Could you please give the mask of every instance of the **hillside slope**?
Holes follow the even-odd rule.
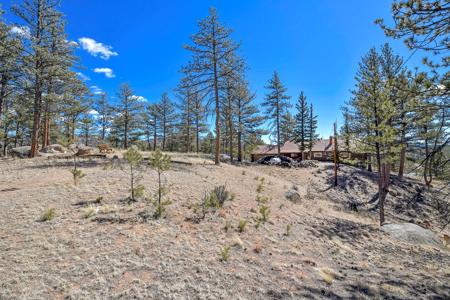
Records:
[[[126,172],[108,168],[103,160],[85,160],[80,168],[87,174],[78,187],[73,186],[70,161],[42,159],[6,161],[0,163],[0,299],[82,299],[105,298],[200,299],[250,299],[353,298],[358,299],[389,298],[393,299],[426,298],[441,299],[450,298],[450,256],[448,250],[427,246],[414,245],[396,240],[380,230],[377,221],[377,211],[371,208],[370,200],[376,192],[376,184],[369,173],[349,167],[341,167],[340,188],[330,188],[331,165],[325,163],[313,169],[283,169],[265,166],[236,166],[225,164],[214,166],[207,158],[172,153],[175,162],[165,178],[171,186],[169,197],[173,203],[167,209],[166,217],[159,220],[142,218],[152,213],[153,207],[144,201],[128,204],[124,199],[130,194]],[[422,202],[416,204],[420,213],[412,216],[416,210],[399,207],[420,184],[409,180],[406,185],[397,184],[388,198],[388,221],[410,220],[418,222],[427,220],[433,231],[438,231],[438,220],[426,204],[426,190]],[[199,203],[203,194],[220,185],[225,185],[234,195],[234,199],[198,223],[192,221],[195,204]],[[157,174],[147,169],[142,180],[148,191],[155,192]],[[300,203],[291,203],[284,195],[295,184],[301,196]],[[49,208],[55,208],[56,218],[47,222],[39,222],[39,218]],[[267,222],[258,222],[262,205],[267,205],[270,210]],[[221,261],[220,253],[230,245],[228,262]],[[240,219],[248,222],[243,232],[238,232],[237,227]],[[256,202],[260,183],[259,196],[271,199],[265,204]],[[99,197],[103,197],[100,205],[93,202]],[[92,217],[84,217],[92,209]],[[225,230],[227,222],[231,227]]]

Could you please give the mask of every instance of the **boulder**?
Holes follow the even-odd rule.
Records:
[[[77,156],[86,156],[95,154],[95,149],[91,147],[83,146],[84,147],[79,147],[76,153]]]
[[[50,145],[42,149],[40,152],[45,153],[51,153],[55,154],[62,153],[66,153],[67,151],[67,149],[61,145],[59,144],[52,144],[54,145]]]
[[[23,146],[21,147],[12,148],[9,152],[11,156],[11,157],[22,158],[28,158],[31,152],[31,146]]]
[[[294,203],[300,203],[301,201],[301,197],[299,193],[296,189],[290,188],[285,194],[286,199]]]
[[[381,230],[388,233],[395,238],[401,240],[414,244],[421,244],[441,247],[442,245],[440,239],[430,230],[421,227],[415,224],[411,223],[402,223],[398,224],[386,224],[381,227]]]

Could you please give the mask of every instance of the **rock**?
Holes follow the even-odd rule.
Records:
[[[243,249],[244,245],[244,244],[240,238],[239,236],[234,236],[232,240],[232,246],[238,249]]]
[[[11,148],[10,153],[11,157],[24,158],[30,157],[29,156],[31,152],[31,146],[25,146],[21,147]]]
[[[301,197],[298,191],[294,189],[289,189],[285,194],[286,199],[294,203],[300,203],[301,201]]]
[[[83,146],[84,147],[79,147],[77,152],[76,155],[79,156],[86,156],[90,155],[95,154],[95,149],[91,147]]]
[[[54,144],[46,147],[41,150],[40,151],[40,152],[45,153],[55,153],[53,154],[60,153],[66,153],[68,149],[59,144]]]
[[[442,244],[439,238],[430,230],[421,227],[415,224],[411,223],[401,223],[399,224],[387,224],[382,226],[381,230],[388,233],[392,236],[400,240],[406,241],[415,244],[423,244],[440,247]]]

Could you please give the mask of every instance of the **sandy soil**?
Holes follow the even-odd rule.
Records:
[[[141,216],[153,212],[153,207],[144,201],[130,204],[123,200],[130,194],[126,172],[107,167],[109,160],[83,160],[80,167],[87,176],[75,187],[70,172],[71,160],[40,158],[29,160],[9,160],[0,162],[0,299],[107,299],[130,298],[161,299],[300,299],[304,298],[363,299],[450,299],[450,252],[444,249],[410,244],[393,239],[378,228],[376,210],[371,205],[371,198],[376,194],[376,185],[370,173],[349,167],[341,167],[340,187],[330,189],[331,165],[324,163],[313,169],[284,169],[266,166],[237,166],[226,164],[214,166],[208,158],[191,155],[172,154],[175,161],[165,177],[172,186],[168,196],[174,203],[167,208],[166,218],[144,220]],[[439,218],[427,204],[426,191],[420,204],[409,204],[420,184],[410,180],[394,187],[388,198],[388,221],[395,222],[405,220],[419,223],[426,222],[432,230],[441,235],[449,231],[439,232]],[[194,214],[192,207],[199,202],[203,194],[219,185],[225,185],[236,196],[215,213],[211,213],[198,224],[189,220]],[[269,220],[256,228],[260,204],[255,200],[260,179],[264,178],[263,196],[269,197]],[[146,169],[142,182],[150,193],[156,189],[156,173]],[[285,192],[294,185],[298,186],[302,199],[297,205],[285,199]],[[48,208],[56,209],[56,218],[47,222],[38,221]],[[230,256],[227,262],[221,261],[220,251],[230,245]],[[237,226],[240,219],[249,221],[243,233],[238,233]],[[84,217],[87,211],[94,209],[96,213],[88,218]],[[101,204],[93,203],[97,197],[103,197]],[[233,225],[227,232],[224,228],[226,223]]]

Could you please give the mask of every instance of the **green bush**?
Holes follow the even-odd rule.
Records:
[[[43,222],[50,221],[54,219],[56,215],[56,210],[54,208],[50,208],[42,215],[40,220]]]

